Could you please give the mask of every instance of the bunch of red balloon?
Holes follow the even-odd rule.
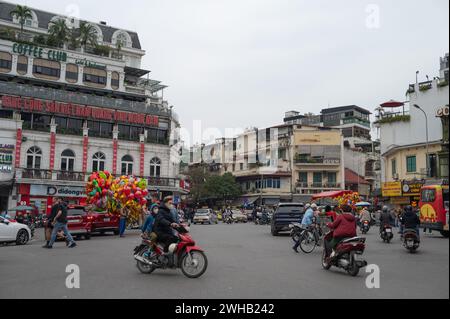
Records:
[[[112,175],[107,171],[101,171],[92,173],[86,186],[87,199],[87,203],[93,206],[95,210],[104,210],[107,208],[107,204],[109,200],[113,195],[113,193],[110,189],[113,183],[114,179]]]
[[[143,179],[126,176],[122,176],[115,179],[111,186],[111,190],[113,193],[114,200],[121,203],[123,207],[124,206],[139,208],[147,204],[147,200],[146,198],[148,194],[147,184],[147,180]]]

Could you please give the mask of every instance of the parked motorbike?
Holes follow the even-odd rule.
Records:
[[[346,239],[340,242],[335,248],[335,256],[330,257],[332,249],[330,248],[328,243],[332,238],[334,232],[330,232],[326,234],[324,240],[325,245],[323,252],[322,261],[322,265],[324,269],[329,270],[332,266],[344,269],[352,276],[357,276],[359,272],[360,268],[367,266],[367,262],[359,257],[363,254],[365,248],[365,243],[366,239],[361,237],[355,237]]]
[[[363,234],[367,234],[370,228],[370,222],[366,220],[366,221],[361,222],[360,229],[360,230],[362,233]]]
[[[149,274],[158,269],[175,269],[180,268],[183,274],[189,278],[197,278],[204,274],[207,268],[208,262],[205,254],[200,247],[196,246],[194,241],[188,234],[188,229],[182,225],[181,227],[177,228],[179,241],[174,252],[172,253],[164,253],[163,249],[159,244],[155,244],[145,238],[143,239],[142,244],[134,249],[134,257],[137,261],[137,268],[143,273]]]
[[[403,245],[410,253],[414,253],[418,249],[420,244],[419,241],[417,233],[415,229],[405,229],[402,236],[403,240]]]
[[[388,243],[393,239],[393,233],[391,225],[385,224],[380,234],[382,241]]]

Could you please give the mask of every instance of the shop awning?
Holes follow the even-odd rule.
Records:
[[[342,190],[340,191],[330,191],[317,194],[313,195],[312,200],[314,200],[322,198],[334,198],[342,196],[342,195],[352,193],[352,191],[346,190]]]

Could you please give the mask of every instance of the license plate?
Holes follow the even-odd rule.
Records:
[[[110,218],[104,218],[104,222],[110,222]]]
[[[387,233],[391,233],[393,231],[390,229],[386,229],[386,230]]]
[[[69,220],[69,223],[79,223],[82,221],[80,220]]]

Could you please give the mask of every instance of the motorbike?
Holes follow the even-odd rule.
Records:
[[[362,233],[363,234],[367,234],[370,228],[370,222],[366,220],[366,221],[361,222],[360,226],[360,230]]]
[[[380,234],[382,241],[388,243],[393,239],[393,233],[391,225],[385,224]]]
[[[269,215],[269,214],[264,215],[264,213],[261,217],[257,217],[254,222],[255,222],[256,225],[270,225],[271,223],[271,219]]]
[[[366,239],[361,237],[355,237],[346,239],[340,242],[335,248],[336,253],[334,257],[330,257],[331,253],[331,249],[327,243],[332,239],[333,231],[326,234],[324,240],[325,246],[323,250],[322,265],[324,269],[329,270],[332,266],[340,268],[346,270],[349,275],[353,276],[357,276],[359,272],[360,268],[366,267],[368,262],[358,257],[362,255],[365,249],[365,243]]]
[[[414,229],[405,229],[402,236],[403,240],[403,245],[410,253],[414,253],[419,247],[419,242],[416,230]]]
[[[234,222],[234,220],[232,216],[231,215],[227,215],[224,220],[225,223],[228,224],[233,224]]]
[[[137,267],[141,273],[149,274],[158,269],[176,269],[180,268],[183,274],[189,278],[197,278],[203,275],[207,268],[208,264],[207,257],[201,248],[195,245],[195,242],[188,233],[189,231],[187,227],[182,226],[177,229],[179,240],[176,249],[173,253],[165,253],[162,247],[156,243],[156,244],[145,238],[143,238],[142,244],[134,249],[134,257],[137,262]]]

